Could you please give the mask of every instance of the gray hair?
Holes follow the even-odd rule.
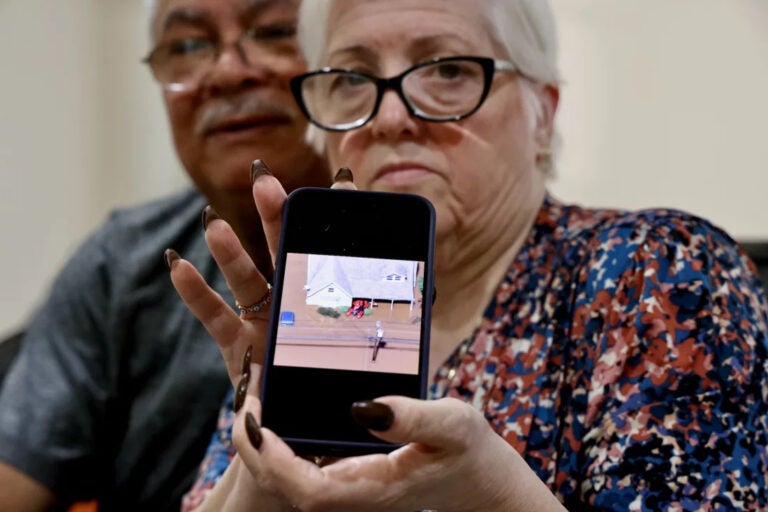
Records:
[[[558,47],[555,21],[548,0],[478,0],[483,7],[495,41],[501,46],[507,58],[513,62],[527,79],[522,80],[523,104],[532,132],[543,112],[543,106],[533,87],[534,83],[557,85],[561,82],[557,64]],[[304,0],[300,8],[299,23],[299,42],[311,70],[324,66],[328,19],[332,0]],[[537,165],[548,177],[554,174],[553,160],[557,153],[560,143],[559,133],[554,133],[552,143],[552,158],[543,158]],[[318,152],[324,153],[325,133],[311,124],[306,135],[307,140]]]
[[[143,0],[143,2],[148,14],[148,24],[149,30],[150,44],[154,43],[154,35],[152,29],[157,14],[158,8],[158,0]]]
[[[157,0],[143,0],[144,5],[147,10],[149,14],[149,20],[151,21],[153,20],[157,10],[158,5],[157,4]]]

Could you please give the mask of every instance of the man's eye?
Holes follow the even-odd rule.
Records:
[[[169,54],[172,55],[186,55],[201,51],[207,50],[213,47],[215,45],[212,41],[202,38],[188,38],[170,42],[168,46]]]
[[[275,24],[273,25],[265,25],[253,27],[247,32],[250,38],[254,40],[273,40],[291,38],[295,37],[297,32],[296,24]]]

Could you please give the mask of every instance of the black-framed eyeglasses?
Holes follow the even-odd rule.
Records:
[[[183,91],[193,89],[198,86],[200,82],[213,68],[226,45],[217,39],[206,37],[190,37],[163,42],[154,47],[142,62],[148,64],[154,77],[164,89],[171,91]],[[257,62],[265,52],[277,55],[298,54],[299,50],[296,40],[296,24],[281,24],[258,25],[244,31],[235,44],[240,57],[247,65]]]
[[[516,72],[517,68],[512,62],[484,57],[468,56],[456,56],[436,59],[418,64],[391,78],[382,78],[360,72],[342,69],[326,68],[294,77],[291,81],[292,92],[303,112],[312,123],[324,129],[334,131],[347,131],[363,126],[376,115],[385,92],[390,89],[396,92],[411,115],[424,120],[435,122],[457,121],[466,118],[478,110],[487,97],[495,72]]]

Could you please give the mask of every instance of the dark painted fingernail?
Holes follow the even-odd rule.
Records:
[[[250,372],[244,373],[237,387],[234,400],[233,409],[236,414],[242,407],[244,403],[247,394],[247,390],[250,378]]]
[[[205,231],[209,223],[213,220],[221,218],[215,210],[209,205],[202,211],[202,223]]]
[[[173,269],[173,263],[181,258],[180,255],[173,249],[169,248],[164,251],[164,258],[165,262],[169,269]]]
[[[242,374],[250,373],[250,367],[252,359],[252,345],[248,347],[245,353],[243,360],[242,370]]]
[[[386,431],[391,427],[394,421],[394,414],[391,408],[387,405],[382,403],[371,401],[360,401],[352,404],[351,409],[351,413],[354,420],[360,425],[368,429],[376,431]]]
[[[250,175],[252,185],[261,175],[270,175],[272,174],[269,169],[263,161],[259,159],[253,161],[251,168]]]
[[[260,427],[254,416],[250,412],[246,412],[245,419],[245,427],[248,438],[253,447],[257,450],[260,448],[262,441],[262,436],[260,431]]]
[[[353,176],[352,172],[349,168],[345,167],[341,167],[336,174],[334,178],[334,182],[346,181],[353,182]]]

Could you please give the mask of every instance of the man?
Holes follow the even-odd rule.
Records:
[[[177,154],[197,188],[137,208],[118,211],[86,241],[59,275],[48,298],[31,325],[22,350],[0,394],[0,510],[33,511],[65,506],[76,501],[98,499],[100,510],[178,510],[180,498],[189,487],[215,425],[218,408],[230,384],[216,345],[177,297],[161,254],[170,246],[195,263],[214,288],[232,300],[204,242],[200,215],[207,203],[232,226],[261,270],[269,275],[272,266],[251,195],[249,169],[253,159],[263,159],[287,187],[328,185],[326,164],[302,141],[306,123],[289,95],[288,79],[306,68],[295,37],[297,0],[161,0],[151,6],[153,50],[146,59],[163,90]]]

